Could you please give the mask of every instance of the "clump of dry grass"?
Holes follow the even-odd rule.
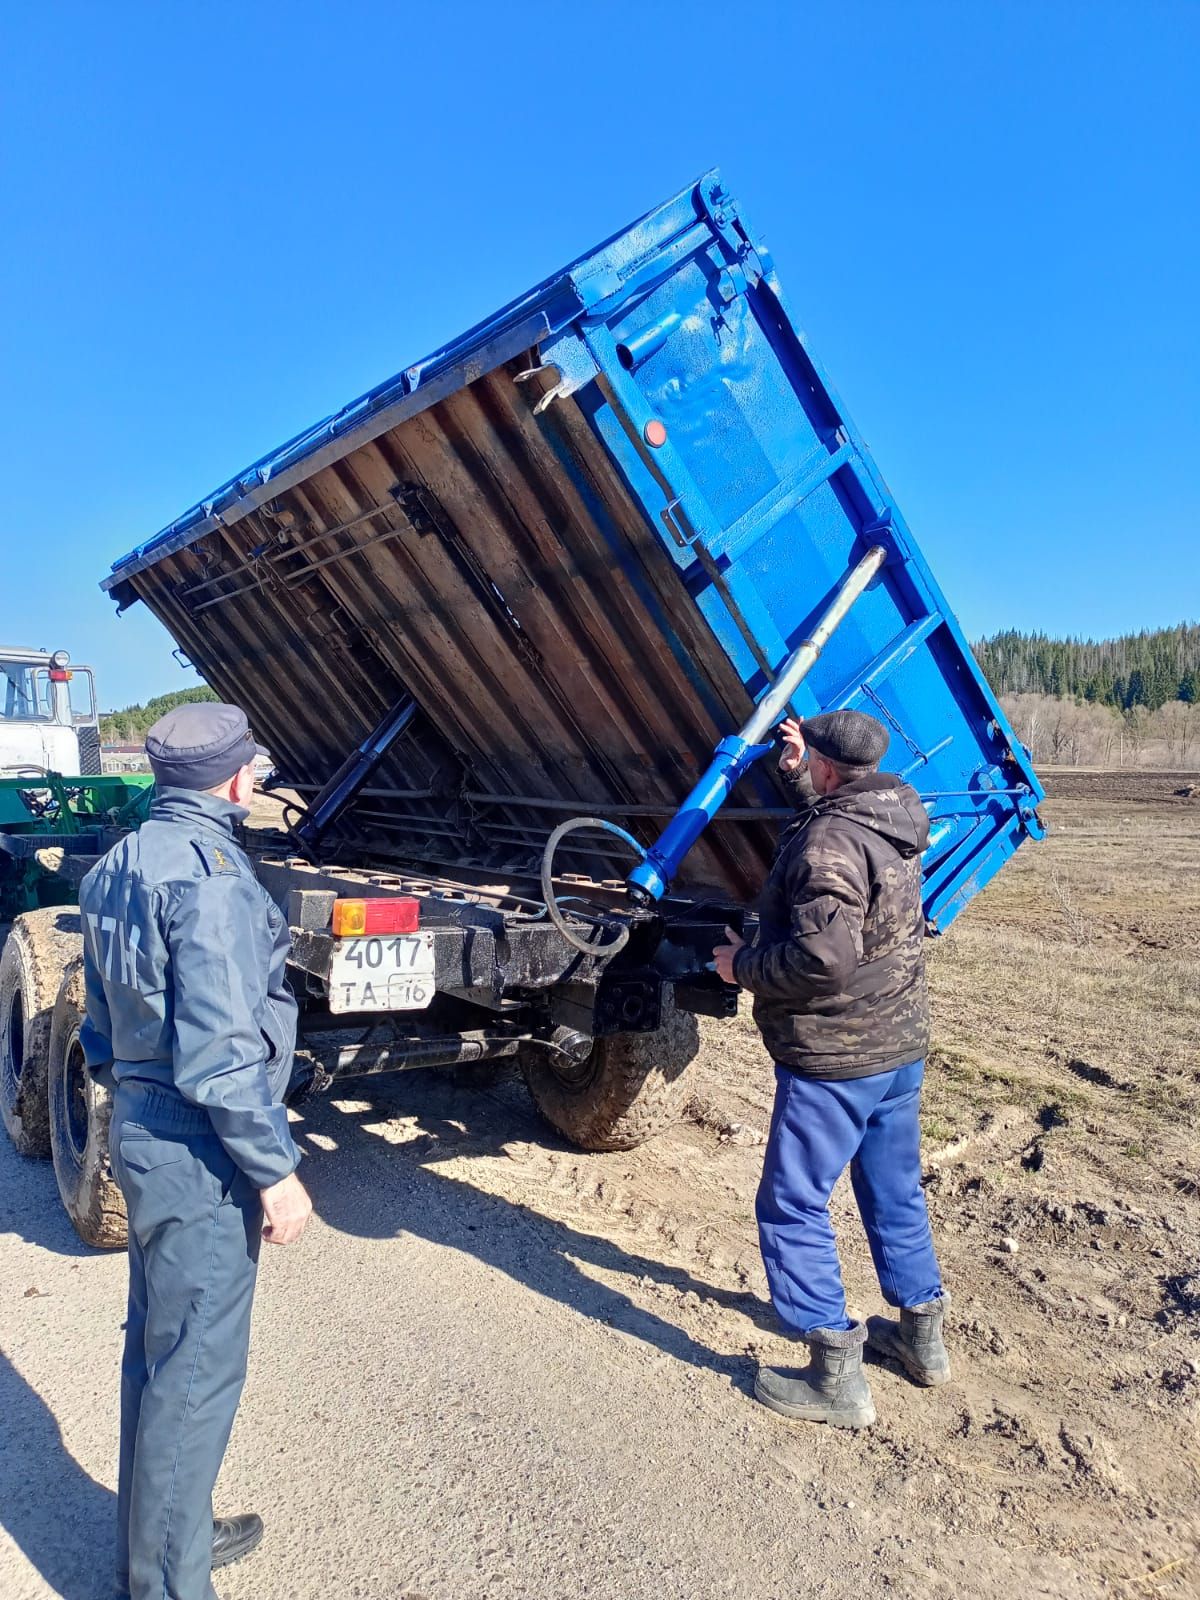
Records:
[[[1047,881],[1051,896],[1058,907],[1069,939],[1079,946],[1090,944],[1096,936],[1096,927],[1081,909],[1072,890],[1070,878],[1056,867],[1049,875]]]
[[[1112,819],[1095,819],[1083,801],[1049,803],[1052,825],[1060,812],[1065,822],[1044,844],[1028,846],[931,951],[930,974],[938,1052],[930,1088],[941,1078],[945,1092],[993,1099],[999,1093],[1020,1104],[1084,1094],[1092,1123],[1111,1122],[1118,1145],[1158,1151],[1200,1107],[1200,992],[1192,950],[1200,932],[1200,841],[1195,832],[1147,807],[1111,832]]]

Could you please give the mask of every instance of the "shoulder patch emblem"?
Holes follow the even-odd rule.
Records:
[[[220,845],[193,839],[192,843],[208,875],[240,875],[241,869],[237,863]]]

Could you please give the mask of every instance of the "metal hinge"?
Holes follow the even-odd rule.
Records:
[[[719,283],[722,296],[727,302],[764,278],[764,268],[758,252],[741,225],[735,203],[716,175],[698,184],[697,195],[705,214],[734,258],[734,263],[727,265],[726,271],[738,273],[742,281],[733,294],[725,291],[737,283],[737,277],[732,277],[727,284],[724,272]]]

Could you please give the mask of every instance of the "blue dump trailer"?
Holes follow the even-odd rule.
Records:
[[[878,717],[892,733],[887,765],[921,791],[933,823],[923,874],[929,931],[944,930],[1027,836],[1038,836],[1041,788],[860,435],[796,328],[770,257],[714,171],[489,319],[258,461],[115,564],[103,584],[121,609],[144,602],[221,697],[241,704],[274,756],[287,827],[249,838],[261,880],[290,920],[305,1040],[300,1069],[309,1089],[363,1073],[508,1056],[520,1059],[538,1105],[558,1128],[589,1149],[632,1146],[678,1110],[699,1014],[730,1015],[737,997],[707,968],[726,922],[743,927],[788,811],[769,737],[776,718],[853,705]]]

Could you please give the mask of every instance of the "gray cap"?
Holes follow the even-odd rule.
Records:
[[[841,766],[875,768],[883,758],[890,741],[888,731],[877,719],[859,711],[844,709],[802,720],[801,729],[807,746]]]
[[[238,707],[217,702],[187,702],[166,713],[149,729],[144,746],[158,785],[200,790],[216,788],[266,750],[255,744],[245,713]]]

